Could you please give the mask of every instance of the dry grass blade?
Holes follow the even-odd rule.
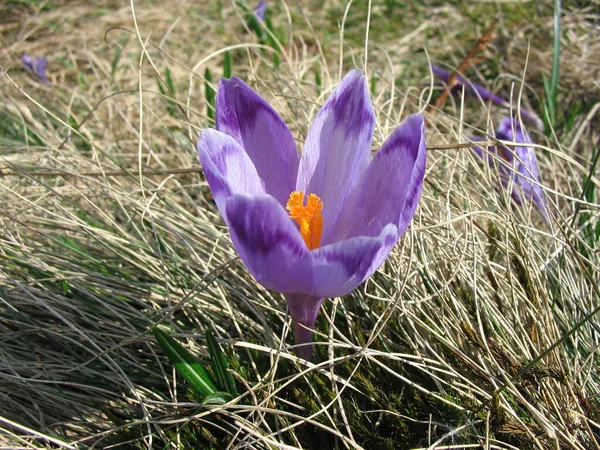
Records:
[[[262,35],[248,25],[248,14],[238,2],[181,1],[168,4],[52,1],[46,2],[10,2],[0,5],[0,67],[0,313],[0,445],[9,448],[253,448],[600,449],[600,356],[598,243],[600,210],[595,194],[599,181],[589,166],[600,145],[596,104],[586,102],[600,91],[586,52],[597,47],[598,22],[587,8],[565,11],[565,38],[583,65],[564,71],[559,99],[564,102],[565,118],[550,139],[531,130],[551,219],[544,222],[532,204],[516,205],[502,186],[497,166],[485,164],[470,150],[472,134],[484,135],[503,113],[479,102],[448,98],[427,116],[428,163],[423,197],[410,229],[378,273],[347,297],[325,302],[317,327],[314,365],[294,357],[290,324],[281,295],[258,286],[238,259],[198,165],[195,143],[200,129],[213,125],[205,113],[204,76],[207,67],[215,80],[222,74],[224,53],[229,52],[233,73],[243,78],[276,108],[301,146],[310,123],[341,74],[354,67],[366,68],[377,117],[374,151],[408,114],[426,110],[433,92],[423,84],[428,78],[428,61],[465,57],[462,72],[475,56],[461,48],[465,41],[492,34],[479,29],[479,18],[502,11],[494,42],[473,47],[481,57],[474,75],[498,91],[519,88],[528,110],[540,105],[541,78],[536,75],[548,54],[542,25],[553,16],[545,5],[529,3],[495,5],[477,4],[474,13],[459,3],[341,2],[271,2]],[[173,370],[148,331],[159,324],[209,366],[204,333],[211,328],[228,357],[241,396],[221,406],[203,406]],[[47,55],[50,85],[42,85],[20,66],[21,54]],[[524,54],[530,35],[532,69],[524,73]]]

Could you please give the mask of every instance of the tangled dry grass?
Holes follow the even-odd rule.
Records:
[[[600,46],[597,17],[590,10],[573,8],[565,12],[568,44],[563,55],[567,63],[560,96],[566,119],[547,136],[531,128],[551,218],[545,222],[532,205],[516,206],[499,186],[498,173],[469,150],[471,135],[489,136],[505,110],[473,99],[451,97],[441,110],[426,114],[429,155],[424,194],[411,228],[379,272],[349,297],[327,301],[317,327],[315,364],[300,363],[293,353],[289,321],[282,296],[258,286],[237,258],[198,165],[195,145],[200,129],[210,125],[205,98],[206,69],[219,79],[226,49],[233,55],[233,73],[245,79],[278,110],[301,145],[311,120],[333,86],[348,68],[361,67],[369,77],[378,120],[374,150],[406,115],[425,110],[439,89],[430,87],[429,61],[456,65],[491,20],[498,16],[497,41],[485,50],[471,77],[541,112],[541,78],[549,53],[547,36],[534,27],[550,20],[552,8],[539,5],[478,5],[476,18],[460,3],[390,6],[396,2],[272,2],[270,13],[280,47],[259,42],[246,23],[243,8],[234,2],[181,1],[166,5],[137,2],[11,2],[0,6],[1,26],[0,179],[0,440],[5,448],[385,448],[600,449],[599,271],[596,249],[599,207],[588,186],[599,186],[591,161],[599,149],[597,64],[570,66],[569,58],[586,57]],[[211,327],[228,351],[242,395],[222,406],[202,406],[175,373],[149,333],[150,326],[160,324],[207,362],[203,334]],[[23,53],[48,56],[50,85],[42,85],[21,68],[18,57]]]

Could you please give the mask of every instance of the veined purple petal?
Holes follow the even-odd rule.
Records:
[[[262,22],[264,22],[265,18],[266,10],[267,5],[265,0],[261,0],[254,9],[254,13],[258,19]]]
[[[36,57],[34,58],[26,54],[21,56],[21,59],[24,65],[30,70],[37,75],[44,84],[48,83],[46,72],[47,63],[47,59],[44,57]]]
[[[238,194],[258,195],[265,192],[257,172],[249,156],[239,144],[232,137],[215,130],[207,129],[202,131],[198,144],[198,150],[200,159],[205,175],[218,208],[222,215],[226,220],[225,207],[227,200],[232,196]]]
[[[294,189],[298,171],[299,159],[294,140],[289,130],[280,117],[269,104],[237,77],[229,79],[222,79],[219,83],[216,104],[216,125],[218,130],[232,137],[240,144],[250,157],[264,185],[265,191],[277,199],[282,205],[286,204],[290,194]]]
[[[390,223],[381,230],[380,236],[372,237],[356,237],[315,249],[311,253],[312,265],[314,280],[312,295],[321,298],[336,297],[346,295],[357,287],[376,271],[381,265],[398,240],[398,230],[396,225]]]
[[[306,297],[326,298],[345,295],[357,287],[380,266],[391,249],[397,243],[398,235],[396,224],[389,224],[376,237],[356,237],[309,251],[301,237],[297,228],[278,202],[267,194],[254,197],[242,195],[234,195],[228,200],[226,206],[227,221],[235,247],[249,271],[263,286],[287,294],[296,294]]]
[[[533,142],[527,132],[521,128],[519,121],[515,119],[508,117],[504,117],[500,122],[496,130],[496,138],[500,140],[512,141],[514,142],[528,144],[533,143]]]
[[[368,165],[370,157],[370,148],[373,134],[375,119],[364,75],[359,70],[353,70],[343,78],[317,115],[308,133],[301,159],[296,189],[318,195],[323,202],[323,236],[321,244],[325,245],[331,242],[327,237],[332,235],[332,230],[336,228],[337,219],[348,195]]]
[[[297,228],[279,202],[271,196],[263,195],[252,197],[244,195],[235,195],[228,200],[226,206],[226,215],[232,240],[239,255],[249,271],[259,283],[268,288],[284,293],[312,293],[314,283],[308,250]]]
[[[285,296],[288,306],[289,313],[292,319],[296,344],[307,344],[312,342],[313,338],[313,331],[318,313],[321,305],[324,299],[302,294],[286,294]],[[297,355],[309,361],[312,359],[312,345],[305,345],[296,349]]]
[[[511,196],[518,206],[533,199],[544,217],[549,218],[543,191],[539,185],[539,171],[533,147],[527,145],[533,143],[528,133],[522,128],[520,123],[517,119],[506,117],[500,123],[495,132],[495,137],[499,140],[525,145],[501,145],[488,147],[488,163],[492,166],[497,165],[501,183],[504,188],[508,188],[512,180]],[[482,158],[486,155],[480,147],[473,147],[474,151]],[[503,159],[505,163],[495,161],[495,157]],[[471,140],[481,140],[481,138],[472,137]]]
[[[422,114],[414,114],[405,120],[391,135],[374,157],[363,176],[358,182],[338,220],[336,232],[332,240],[337,241],[358,236],[378,236],[387,224],[394,224],[398,230],[398,238],[404,233],[413,216],[420,197],[425,171],[426,153],[424,120]]]
[[[512,175],[515,184],[512,195],[516,202],[520,204],[525,200],[532,199],[536,204],[544,216],[547,217],[547,211],[543,191],[539,185],[539,171],[533,147],[526,144],[534,143],[529,135],[521,126],[518,120],[506,116],[500,123],[496,131],[496,138],[501,140],[518,143],[525,144],[520,146],[513,147],[517,158],[507,149],[505,152],[510,154],[510,162],[515,161],[515,170]]]

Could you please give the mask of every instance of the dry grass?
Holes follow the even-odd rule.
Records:
[[[598,263],[594,237],[586,234],[597,226],[599,209],[594,199],[582,200],[583,186],[599,143],[597,125],[597,66],[589,59],[561,78],[561,108],[574,114],[547,137],[532,129],[552,220],[543,222],[532,205],[517,207],[499,187],[498,174],[466,148],[435,150],[492,130],[506,111],[470,99],[450,98],[443,110],[427,117],[429,155],[424,194],[412,227],[378,273],[346,298],[327,300],[317,327],[315,364],[301,364],[294,355],[283,297],[257,285],[237,258],[198,165],[195,143],[200,129],[209,126],[204,97],[205,68],[217,79],[222,71],[223,49],[231,48],[234,71],[268,99],[281,114],[301,145],[311,119],[341,75],[352,66],[365,69],[374,86],[373,98],[378,118],[374,148],[410,113],[426,110],[433,93],[428,87],[428,60],[457,64],[497,11],[502,11],[495,44],[485,50],[472,78],[515,98],[523,87],[523,105],[540,111],[541,69],[548,73],[549,40],[533,41],[528,53],[522,5],[479,5],[481,15],[473,18],[461,5],[397,7],[389,12],[384,2],[372,2],[368,48],[365,43],[368,1],[349,6],[338,0],[319,2],[270,3],[275,35],[281,42],[278,68],[273,64],[273,48],[260,44],[245,23],[243,10],[232,2],[182,1],[165,4],[108,2],[13,2],[0,7],[1,27],[0,176],[0,442],[7,448],[445,448],[517,449],[600,448],[600,392]],[[223,406],[202,407],[179,379],[147,330],[161,323],[205,361],[204,330],[213,328],[231,357],[242,396]],[[598,24],[587,9],[566,12],[566,40],[580,45],[563,53],[567,62],[598,47]],[[24,53],[49,56],[50,86],[43,86],[21,69],[18,58]],[[551,20],[551,8],[534,7],[532,31]],[[164,95],[157,88],[169,68],[176,92]]]

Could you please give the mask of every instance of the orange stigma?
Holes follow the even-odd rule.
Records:
[[[323,224],[321,212],[323,208],[322,200],[315,194],[308,195],[306,206],[304,204],[304,191],[295,191],[290,194],[289,201],[285,204],[291,218],[297,222],[300,228],[300,233],[310,251],[319,247],[322,233],[322,228]]]

